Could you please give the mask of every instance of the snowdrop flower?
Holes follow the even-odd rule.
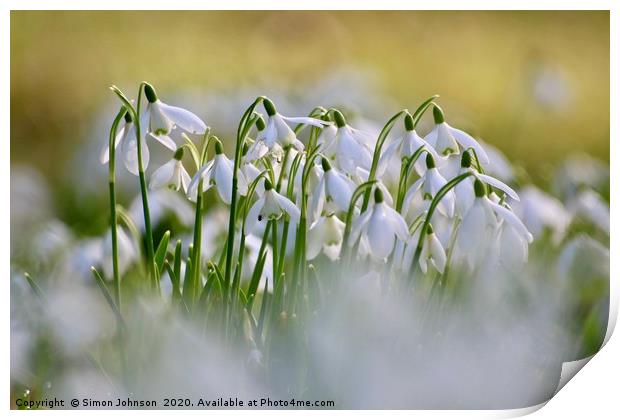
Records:
[[[471,153],[465,150],[461,156],[461,166],[459,175],[469,172],[473,172],[475,174],[475,178],[479,179],[485,183],[499,189],[504,192],[514,200],[519,201],[519,196],[513,189],[497,179],[488,175],[476,172],[472,166]],[[457,184],[454,190],[456,199],[456,212],[461,218],[466,214],[473,203],[475,198],[474,189],[474,180],[472,177],[468,177]]]
[[[459,230],[457,241],[459,247],[472,267],[476,266],[484,257],[494,235],[500,227],[499,238],[500,244],[505,252],[520,251],[516,254],[527,259],[527,248],[523,256],[523,248],[533,241],[533,237],[518,217],[510,210],[492,201],[486,196],[487,191],[483,182],[477,179],[474,182],[475,198],[474,202],[465,216]]]
[[[325,126],[317,140],[317,144],[322,147],[324,146],[326,147],[322,150],[325,155],[330,156],[335,156],[336,153],[334,140],[338,132],[338,128],[333,124]],[[322,117],[325,121],[329,121],[327,114]]]
[[[421,196],[422,200],[430,203],[438,192],[447,182],[445,178],[440,174],[435,165],[435,161],[431,153],[426,153],[426,163],[427,169],[423,176],[414,183],[407,192],[403,201],[404,215],[407,215],[415,199]],[[447,217],[454,217],[455,199],[454,190],[449,190],[439,202],[437,208],[439,213]]]
[[[173,106],[166,104],[159,100],[153,87],[149,84],[145,84],[144,88],[144,92],[148,102],[140,120],[142,128],[156,140],[172,150],[176,150],[176,144],[168,135],[174,127],[178,127],[192,134],[204,134],[207,128],[206,124],[198,117],[194,114],[182,108]]]
[[[429,224],[426,230],[426,233],[422,243],[422,249],[418,263],[423,273],[426,274],[428,270],[428,261],[432,264],[439,273],[443,273],[445,269],[447,258],[445,251],[441,243],[435,234],[431,225]]]
[[[300,210],[287,198],[277,193],[269,180],[265,180],[264,185],[265,193],[250,209],[247,216],[246,227],[248,232],[251,232],[257,223],[263,220],[278,220],[285,214],[289,216],[294,225],[298,222],[300,215]]]
[[[571,221],[571,215],[560,201],[533,186],[528,186],[520,191],[520,202],[511,202],[511,205],[527,227],[534,237],[539,238],[543,233],[545,228],[549,228],[552,233],[552,239],[556,244],[561,241]]]
[[[438,153],[445,156],[459,153],[459,145],[464,149],[473,149],[482,163],[489,163],[489,159],[486,153],[480,144],[468,134],[452,127],[446,123],[443,112],[439,107],[435,105],[433,111],[435,126],[431,132],[424,139],[433,146]]]
[[[321,163],[323,171],[323,175],[311,199],[311,221],[317,220],[324,208],[329,215],[339,211],[346,211],[348,210],[352,195],[356,185],[348,178],[337,170],[333,168],[326,158],[322,158]]]
[[[126,111],[122,125],[120,125],[115,138],[114,145],[115,151],[120,145],[122,158],[124,164],[128,171],[135,175],[139,175],[139,169],[137,147],[137,139],[134,124],[130,113]],[[143,167],[146,168],[149,162],[149,149],[143,136],[141,140],[142,158]],[[104,148],[100,156],[100,160],[101,164],[106,164],[109,160],[109,143]]]
[[[287,123],[312,125],[321,128],[332,123],[309,117],[285,117],[277,112],[275,106],[271,100],[264,98],[263,103],[268,117],[265,129],[260,131],[255,142],[262,142],[267,146],[270,151],[277,143],[284,148],[291,146],[300,151],[304,149],[304,145],[297,138],[295,132],[291,129]]]
[[[308,232],[308,242],[306,252],[306,256],[308,260],[313,260],[318,256],[321,251],[333,262],[339,258],[343,237],[345,227],[345,223],[341,221],[338,217],[332,214],[328,216],[319,218],[310,228]]]
[[[323,150],[335,150],[335,156],[338,167],[343,171],[349,175],[354,175],[357,167],[369,170],[372,162],[371,150],[368,146],[364,133],[347,125],[344,116],[337,110],[333,112],[337,127],[337,132],[331,143],[325,145]]]
[[[246,160],[250,162],[253,162],[261,158],[267,154],[271,149],[266,145],[264,140],[258,140],[259,138],[264,137],[263,132],[266,127],[266,125],[262,117],[259,116],[255,122],[258,132],[256,138],[257,138],[249,147],[246,154],[244,155]]]
[[[603,200],[599,194],[591,190],[584,190],[572,201],[571,206],[575,214],[583,217],[608,235],[610,234],[610,214],[609,205]]]
[[[475,267],[485,256],[498,223],[497,219],[491,208],[491,202],[486,196],[487,191],[483,183],[479,180],[475,180],[472,187],[475,193],[475,198],[468,210],[464,215],[457,237],[457,245],[461,253],[470,265],[470,267]]]
[[[440,159],[437,153],[433,147],[418,135],[414,128],[414,123],[413,118],[409,113],[404,118],[406,130],[402,137],[396,140],[385,149],[378,163],[377,172],[380,175],[384,173],[394,156],[398,156],[401,161],[405,157],[410,157],[421,147],[425,147],[427,151],[431,153],[436,160]],[[414,164],[414,168],[421,177],[426,169],[423,162],[418,159]]]
[[[178,192],[182,186],[184,192],[186,193],[191,179],[188,173],[184,167],[182,161],[184,150],[181,146],[175,152],[173,158],[156,170],[153,174],[149,185],[151,189],[156,189],[164,187],[168,187]]]
[[[384,201],[390,206],[393,206],[394,203],[393,198],[384,182],[380,179],[375,179],[376,183],[376,187],[381,189],[384,197]],[[353,180],[357,185],[361,184],[365,182],[369,179],[370,172],[367,170],[359,167],[355,169],[355,173],[353,176]]]
[[[358,217],[353,224],[352,227],[349,245],[354,245],[361,236],[361,245],[368,249],[371,255],[378,259],[384,259],[388,257],[394,248],[396,238],[405,241],[409,235],[408,227],[402,216],[384,202],[382,190],[377,187],[374,191],[374,205]]]
[[[220,197],[226,204],[230,204],[231,200],[234,163],[224,155],[221,142],[216,141],[215,146],[215,156],[212,160],[208,162],[195,174],[190,183],[187,192],[187,196],[190,200],[195,201],[197,197],[197,191],[200,180],[203,180],[202,189],[202,193],[208,190],[213,186],[215,186]],[[244,175],[240,172],[238,175],[238,193],[243,196],[247,193],[247,183]]]

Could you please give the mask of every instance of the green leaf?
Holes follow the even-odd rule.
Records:
[[[155,253],[155,262],[159,273],[163,273],[163,266],[164,262],[167,252],[168,245],[170,237],[170,231],[166,231],[163,236],[159,244]]]
[[[248,299],[247,305],[248,311],[251,311],[252,307],[258,287],[259,283],[264,267],[266,260],[266,251],[260,255],[256,263],[252,278],[249,285],[247,293]]]
[[[35,294],[38,298],[43,299],[44,297],[43,293],[41,289],[28,272],[25,272],[24,275],[29,284],[29,285]]]
[[[187,258],[186,263],[184,280],[183,289],[183,298],[189,306],[193,300],[193,284],[191,280],[192,268],[192,262],[191,258]]]
[[[98,285],[106,301],[111,308],[116,317],[118,322],[124,327],[125,325],[123,317],[108,290],[102,277],[95,267],[91,266],[91,270]]]

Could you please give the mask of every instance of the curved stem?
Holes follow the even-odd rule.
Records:
[[[109,138],[109,194],[110,216],[110,220],[112,247],[113,280],[114,286],[114,299],[117,307],[120,311],[121,304],[120,283],[120,277],[118,263],[118,248],[117,225],[116,192],[115,194],[115,140],[117,133],[117,129],[121,119],[122,119],[127,111],[124,105],[115,118],[111,127]]]
[[[344,250],[349,248],[347,245],[350,234],[353,215],[355,207],[355,204],[361,195],[366,192],[366,190],[370,191],[371,186],[377,182],[375,181],[368,181],[359,185],[353,193],[349,206],[345,222],[345,228],[343,236],[342,247]]]
[[[230,285],[235,236],[235,230],[238,184],[238,173],[244,141],[251,127],[251,117],[256,106],[263,101],[264,97],[258,97],[247,109],[241,119],[238,126],[233,171],[231,201],[228,228],[225,274],[224,278],[226,283],[226,288]]]
[[[394,125],[397,119],[408,112],[407,110],[402,110],[390,118],[383,128],[377,140],[375,147],[372,161],[367,181],[374,181],[375,179],[376,172],[383,145],[386,139]],[[364,196],[364,200],[361,208],[361,212],[364,212],[367,208],[369,203],[370,197],[370,190],[368,190]]]
[[[448,182],[437,192],[430,205],[428,212],[421,229],[415,253],[412,262],[415,265],[421,254],[423,241],[426,235],[427,229],[434,212],[440,201],[451,189],[470,176],[474,175],[471,171],[457,176]]]

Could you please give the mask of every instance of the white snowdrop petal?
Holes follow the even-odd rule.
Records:
[[[477,156],[481,163],[485,164],[489,163],[489,159],[486,153],[483,148],[473,137],[461,130],[454,128],[450,126],[446,123],[451,133],[459,144],[465,149],[471,148],[475,151]]]
[[[291,221],[296,223],[300,217],[300,210],[296,207],[294,203],[287,198],[280,194],[274,191],[274,197],[281,209],[285,211],[290,217]]]
[[[223,155],[216,155],[215,159],[215,163],[213,167],[213,177],[218,194],[222,200],[227,204],[230,204],[232,193],[232,169],[229,165],[226,157]]]
[[[390,224],[394,230],[394,232],[401,241],[406,241],[409,236],[409,230],[407,224],[401,215],[393,209],[385,204],[384,204],[387,217]]]
[[[194,134],[201,134],[205,133],[207,126],[200,118],[193,113],[183,108],[172,106],[161,102],[160,106],[161,112],[165,114],[172,122],[184,130]]]
[[[433,264],[439,273],[444,273],[447,257],[444,249],[436,235],[431,234],[429,240],[429,247]]]
[[[435,149],[436,149],[438,133],[438,125],[435,125],[434,127],[423,139]]]
[[[211,160],[198,170],[191,180],[188,187],[187,195],[190,200],[196,201],[198,191],[198,185],[201,179],[203,180],[203,192],[210,188],[211,184],[210,183],[214,162],[215,161]]]
[[[533,236],[527,229],[521,220],[511,211],[504,207],[494,203],[489,200],[488,202],[494,211],[495,211],[507,222],[514,227],[517,232],[530,243],[533,241]]]
[[[177,147],[175,142],[169,136],[164,134],[160,135],[157,135],[153,133],[148,133],[147,135],[151,138],[165,146],[167,148],[173,151],[176,151]]]
[[[382,259],[387,258],[394,247],[395,237],[394,233],[387,218],[384,209],[380,207],[386,204],[380,204],[375,207],[372,216],[368,224],[366,233],[368,240],[371,252],[375,257]]]
[[[310,198],[309,207],[308,207],[310,218],[310,223],[313,223],[318,220],[320,215],[323,210],[325,199],[325,177],[323,177],[320,182],[318,186],[315,188],[314,192]]]
[[[187,193],[189,185],[191,181],[191,179],[187,171],[181,163],[180,167],[181,175],[181,183],[184,193]]]
[[[129,171],[135,175],[139,174],[138,154],[136,136],[128,136],[123,142],[121,149],[122,149],[123,160],[126,167]],[[141,144],[143,169],[147,169],[150,156],[148,146],[143,137]]]
[[[487,239],[486,235],[488,223],[487,215],[479,198],[476,200],[469,210],[462,222],[459,230],[457,239],[460,249],[466,253],[471,252],[481,246],[484,246],[483,242]]]
[[[325,218],[321,218],[308,230],[308,237],[306,249],[306,256],[308,260],[312,260],[317,257],[321,250],[323,246],[324,240],[324,232]]]
[[[328,125],[332,125],[332,122],[324,121],[319,119],[308,117],[291,117],[281,116],[282,119],[293,124],[304,124],[313,126],[321,128]]]
[[[247,215],[246,220],[246,232],[252,232],[259,221],[258,219],[261,214],[261,212],[265,203],[265,199],[266,198],[262,197],[254,203],[250,209]]]
[[[155,189],[164,187],[168,186],[173,177],[175,170],[177,160],[172,159],[163,165],[159,168],[151,175],[151,179],[149,185],[150,189]]]
[[[366,226],[372,215],[372,209],[368,209],[360,215],[352,222],[350,235],[349,238],[349,246],[352,246],[356,242],[360,235],[362,231]]]
[[[336,172],[333,168],[325,174],[325,179],[326,191],[331,197],[341,211],[347,211],[350,203],[354,188],[354,187],[350,181],[342,175]]]
[[[507,194],[508,196],[517,201],[520,201],[518,194],[511,188],[507,185],[501,181],[495,178],[485,174],[479,174],[479,173],[475,175],[482,181],[494,187],[499,189]]]
[[[162,111],[162,105],[164,105],[159,99],[155,103],[148,104],[150,119],[148,129],[147,131],[158,135],[163,134],[168,134],[172,129],[174,124]]]

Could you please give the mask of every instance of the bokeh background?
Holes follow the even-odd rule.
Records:
[[[118,104],[107,86],[116,84],[133,96],[139,82],[148,79],[168,101],[194,110],[224,138],[235,126],[246,104],[257,94],[267,94],[294,105],[280,107],[283,114],[305,113],[315,105],[350,107],[381,123],[400,108],[414,108],[423,99],[437,93],[450,121],[498,148],[534,182],[545,185],[557,163],[580,151],[609,163],[609,14],[605,12],[370,12],[359,11],[321,12],[254,11],[250,12],[109,12],[13,11],[11,16],[11,159],[13,168],[35,169],[51,190],[51,204],[59,218],[72,221],[76,229],[100,231],[107,219],[99,216],[106,200],[104,169],[95,160]]]

